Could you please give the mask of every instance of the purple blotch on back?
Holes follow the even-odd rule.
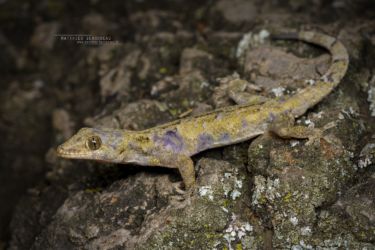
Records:
[[[200,134],[198,138],[197,148],[197,152],[203,151],[204,150],[210,148],[210,146],[214,143],[214,139],[213,139],[212,135],[205,133],[201,134]]]
[[[230,137],[229,133],[226,132],[226,133],[221,134],[219,138],[219,141],[222,142],[229,142],[230,141]]]
[[[269,115],[268,120],[270,122],[271,122],[275,121],[276,117],[276,115],[275,114],[271,112]]]
[[[160,144],[167,150],[177,153],[181,152],[184,148],[184,143],[183,139],[176,130],[168,130],[161,136],[157,136],[159,135],[154,136],[154,141],[159,144]]]
[[[247,128],[248,126],[248,122],[244,119],[241,120],[241,125],[243,129]]]

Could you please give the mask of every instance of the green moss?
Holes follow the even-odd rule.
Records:
[[[223,206],[226,208],[228,208],[231,202],[229,201],[231,200],[225,199],[223,201]]]
[[[181,112],[177,109],[170,109],[168,110],[171,115],[175,117]]]
[[[241,243],[237,243],[239,244],[236,244],[235,249],[238,250],[242,250],[243,248]]]
[[[258,201],[260,204],[265,204],[267,202],[267,198],[264,196],[263,196],[259,198]]]
[[[217,234],[215,233],[210,232],[206,232],[205,235],[206,238],[210,240],[216,238],[217,238]]]
[[[283,197],[283,201],[286,202],[290,202],[292,195],[292,194],[293,193],[289,192]]]

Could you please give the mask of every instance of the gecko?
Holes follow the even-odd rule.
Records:
[[[301,31],[272,35],[271,38],[277,39],[298,40],[317,45],[326,49],[331,55],[331,63],[328,69],[319,79],[313,80],[311,84],[300,90],[291,96],[268,99],[260,103],[244,103],[215,110],[201,115],[182,118],[162,125],[139,131],[103,128],[83,128],[57,148],[57,156],[73,159],[83,159],[122,164],[133,164],[145,166],[158,166],[178,169],[186,190],[194,187],[196,181],[194,163],[191,157],[196,154],[205,150],[220,147],[245,141],[269,132],[273,133],[282,138],[308,139],[308,142],[318,140],[322,135],[322,131],[316,128],[294,125],[295,119],[305,114],[309,108],[313,107],[329,94],[340,82],[347,70],[349,63],[349,58],[347,50],[341,42],[335,38],[324,34],[311,31]]]

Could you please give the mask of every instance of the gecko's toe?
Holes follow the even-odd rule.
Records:
[[[306,146],[313,145],[319,146],[320,145],[320,141],[323,137],[319,135],[317,136],[313,136],[308,138],[308,140],[305,144]]]
[[[181,181],[179,182],[173,183],[172,186],[173,184],[173,189],[174,193],[176,193],[180,195],[182,195],[186,194],[186,192],[183,187],[184,187],[184,185],[183,181]]]
[[[342,141],[333,134],[328,134],[322,137],[322,139],[326,142],[336,147],[342,147]]]
[[[185,200],[184,196],[180,195],[171,195],[170,197],[169,195],[169,200],[171,203],[176,202],[181,202]]]
[[[320,138],[309,138],[307,142],[305,144],[306,146],[315,145],[320,145]]]
[[[313,134],[308,137],[308,140],[305,145],[309,146],[310,145],[315,145],[319,146],[320,144],[320,142],[323,137],[323,131],[319,129],[314,129],[313,132]]]

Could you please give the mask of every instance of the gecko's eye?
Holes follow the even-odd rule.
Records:
[[[87,148],[89,148],[91,150],[95,150],[99,149],[101,145],[101,141],[100,137],[93,135],[95,136],[91,136],[87,139],[86,144]]]

